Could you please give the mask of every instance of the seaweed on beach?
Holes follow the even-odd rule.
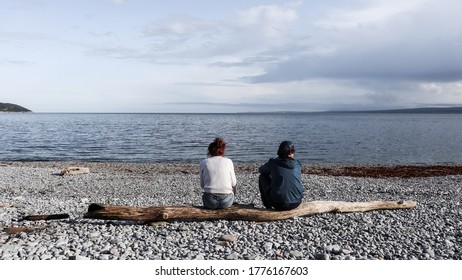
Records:
[[[302,174],[325,176],[338,176],[361,177],[382,178],[397,177],[401,178],[422,177],[432,177],[456,175],[462,175],[462,165],[389,165],[345,164],[302,164]],[[142,176],[151,176],[154,174],[167,174],[189,175],[191,176],[198,175],[198,165],[191,163],[127,163],[105,162],[87,162],[83,163],[73,162],[21,162],[0,162],[0,166],[20,166],[43,167],[62,168],[74,165],[78,165],[90,168],[92,173],[104,173],[108,172],[117,173],[138,174]],[[258,169],[261,163],[235,163],[235,169],[236,173],[258,174]]]
[[[432,177],[439,176],[462,175],[462,166],[450,165],[432,165],[428,166],[412,165],[375,166],[353,166],[306,166],[302,169],[304,174],[311,174],[325,176],[339,176],[362,177],[382,178],[393,177],[407,178],[414,177]]]

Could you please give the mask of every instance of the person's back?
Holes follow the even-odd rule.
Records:
[[[233,191],[232,188],[236,183],[236,179],[235,179],[233,162],[228,158],[220,156],[215,156],[202,160],[200,163],[201,177],[201,186],[205,192],[210,193],[223,194],[227,194]]]
[[[226,145],[223,139],[217,138],[208,146],[208,157],[200,162],[200,184],[203,190],[202,200],[203,200],[204,207],[211,209],[226,208],[232,206],[235,198],[235,187],[237,183],[232,160],[224,157]]]
[[[259,168],[259,172],[261,173],[259,180],[259,188],[264,206],[269,209],[274,208],[277,210],[289,210],[298,207],[303,199],[304,187],[301,180],[301,164],[294,156],[295,149],[293,144],[289,141],[283,141],[280,146],[278,152],[278,158],[273,158]]]

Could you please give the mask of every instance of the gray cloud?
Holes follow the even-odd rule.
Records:
[[[16,40],[20,41],[35,40],[50,40],[54,38],[52,37],[47,35],[35,33],[27,32],[4,32],[0,31],[0,38],[2,38],[6,40]]]
[[[259,83],[268,82],[284,82],[306,80],[316,78],[337,79],[400,80],[434,82],[448,82],[462,80],[462,52],[457,48],[441,44],[430,46],[424,46],[414,49],[404,46],[396,46],[396,48],[367,50],[353,53],[341,52],[331,56],[301,56],[267,67],[264,74],[249,78],[251,82]]]
[[[397,81],[432,82],[450,82],[462,80],[462,31],[457,26],[462,26],[462,19],[459,14],[453,11],[462,8],[461,2],[449,1],[440,2],[424,2],[417,8],[391,16],[385,20],[370,24],[363,24],[360,18],[349,19],[348,26],[343,29],[341,23],[333,21],[330,26],[327,19],[315,35],[310,38],[310,45],[305,45],[306,51],[300,55],[300,50],[293,56],[287,48],[288,59],[265,65],[263,74],[246,78],[249,82],[258,83],[299,81],[314,79],[335,79]],[[324,49],[328,50],[324,53],[312,52],[311,49]],[[283,51],[279,50],[273,54],[280,57]]]
[[[1,59],[0,57],[0,65],[9,66],[30,66],[34,64],[33,62],[24,60],[20,60],[6,59],[8,58]]]
[[[164,103],[167,105],[193,106],[204,107],[204,106],[208,107],[212,106],[213,107],[233,107],[248,108],[249,111],[255,110],[256,111],[260,111],[261,109],[275,111],[306,111],[311,110],[314,108],[318,109],[324,105],[313,103],[252,103],[231,103],[209,102],[173,102],[171,103]]]

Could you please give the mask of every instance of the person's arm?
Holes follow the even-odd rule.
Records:
[[[200,177],[200,185],[202,189],[203,189],[205,185],[204,176],[204,171],[205,173],[202,161],[200,164],[200,169],[199,173]]]
[[[264,174],[268,174],[268,175],[270,174],[270,170],[269,163],[271,161],[269,161],[263,165],[259,167],[259,173]]]
[[[230,171],[231,183],[234,195],[236,195],[237,190],[236,186],[237,184],[237,180],[235,175],[234,166],[233,162],[230,159]]]
[[[233,187],[236,186],[237,182],[236,175],[235,176],[234,166],[232,162],[231,163],[231,172],[230,170],[231,176],[231,182]]]
[[[302,173],[301,175],[302,166],[301,162],[297,159],[296,158],[296,162],[298,166],[297,167],[298,170],[297,171],[298,174],[297,175],[298,181],[299,179],[300,185],[298,186],[300,193],[301,191],[302,195],[305,189],[304,186],[302,182],[302,177],[301,179]]]

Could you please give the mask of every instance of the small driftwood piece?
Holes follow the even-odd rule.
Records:
[[[380,201],[358,202],[328,201],[313,201],[300,204],[298,208],[288,211],[277,211],[251,207],[243,205],[234,205],[228,209],[211,210],[196,206],[183,206],[185,205],[173,206],[139,207],[92,204],[89,206],[88,211],[84,216],[85,218],[111,220],[147,221],[145,222],[176,220],[190,220],[197,221],[223,219],[230,220],[242,220],[260,222],[282,220],[294,217],[315,214],[331,212],[341,213],[352,212],[363,212],[375,210],[401,209],[412,208],[416,206],[416,202],[412,201]]]
[[[9,228],[4,228],[3,231],[4,232],[8,234],[15,234],[23,232],[27,233],[30,232],[34,231],[35,230],[31,228],[21,227],[7,227]]]
[[[42,215],[32,215],[26,216],[22,219],[25,220],[33,221],[40,220],[52,220],[61,219],[65,219],[69,218],[69,214],[67,214],[63,213],[65,214],[60,214]]]
[[[85,174],[90,173],[90,172],[89,168],[83,167],[67,167],[63,169],[62,169],[60,173],[60,174],[64,176],[65,175],[74,175]]]

